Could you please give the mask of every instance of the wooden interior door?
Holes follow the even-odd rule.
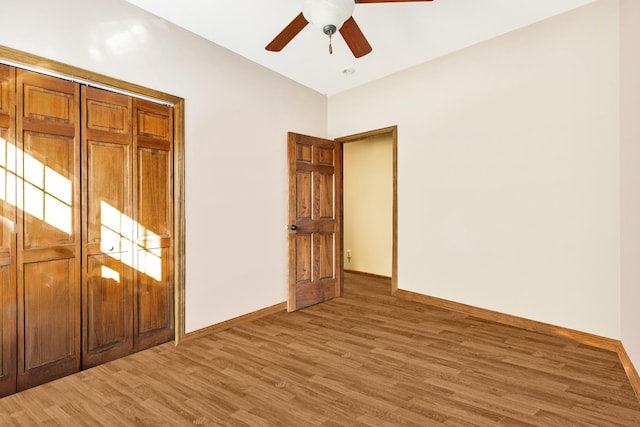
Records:
[[[17,368],[16,357],[17,353],[16,342],[17,338],[16,331],[16,236],[15,228],[16,224],[16,152],[14,143],[15,131],[15,68],[0,64],[0,213],[1,217],[0,232],[0,397],[16,392],[16,378]]]
[[[134,293],[135,297],[134,316],[134,344],[135,352],[173,339],[174,333],[173,231],[173,111],[171,107],[135,98],[134,103]]]
[[[79,84],[23,70],[17,70],[17,144],[18,150],[17,175],[20,180],[18,189],[18,391],[78,371],[80,366],[80,164]]]
[[[133,350],[133,294],[132,289],[133,267],[132,151],[132,97],[90,87],[82,87],[82,94],[83,220],[82,293],[82,341],[83,369],[130,354]]]
[[[342,145],[337,142],[289,132],[288,139],[289,200],[289,282],[288,311],[293,311],[340,296],[342,291],[342,279],[343,271],[341,249],[341,203]]]

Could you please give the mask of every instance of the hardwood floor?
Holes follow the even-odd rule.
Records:
[[[0,400],[0,425],[5,426],[181,426],[185,425],[266,426],[640,426],[640,407],[616,353],[584,345],[565,338],[532,332],[389,296],[390,283],[379,279],[348,274],[344,297],[294,313],[279,312],[212,334],[184,342],[177,348],[168,343]]]

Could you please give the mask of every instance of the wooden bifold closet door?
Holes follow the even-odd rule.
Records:
[[[172,339],[174,335],[173,249],[173,108],[68,81],[0,64],[0,247],[0,397],[61,377]]]
[[[134,272],[135,294],[134,317],[134,340],[135,352],[171,340],[174,336],[174,305],[173,258],[174,254],[173,217],[173,108],[138,99],[134,99],[134,255]]]
[[[18,290],[18,391],[77,371],[80,366],[80,139],[79,112],[79,86],[75,83],[17,69],[17,130],[16,134],[18,190],[17,194],[18,226],[17,276]]]
[[[83,367],[89,367],[170,340],[173,336],[172,217],[172,108],[94,88],[82,87],[83,119],[83,196]]]
[[[82,261],[83,367],[93,366],[133,352],[133,237],[132,180],[132,101],[130,97],[83,86],[82,91],[83,120],[82,124],[83,180],[83,257]]]

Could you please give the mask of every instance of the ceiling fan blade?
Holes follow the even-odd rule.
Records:
[[[350,17],[339,30],[343,38],[355,57],[359,58],[371,52],[372,48],[359,27],[353,17]]]
[[[293,19],[266,47],[265,49],[269,51],[277,52],[282,50],[308,23],[308,22],[304,17],[302,13],[301,13]]]
[[[427,1],[434,1],[432,0],[355,0],[355,3],[382,3],[401,2],[408,2]]]

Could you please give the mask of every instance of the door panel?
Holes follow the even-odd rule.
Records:
[[[73,260],[65,259],[55,259],[46,261],[24,264],[23,298],[20,302],[24,309],[24,369],[27,373],[53,362],[72,360],[77,357],[76,348],[77,335],[75,330],[68,325],[76,323],[72,317],[77,311],[77,295],[68,285],[76,280]]]
[[[171,152],[167,149],[149,148],[138,146],[137,154],[138,176],[137,220],[136,235],[137,241],[156,240],[160,238],[170,238],[172,233],[171,190],[170,185],[171,163]]]
[[[168,267],[170,263],[170,250],[161,248],[153,249],[140,249],[137,256],[138,276],[138,294],[140,309],[138,313],[138,326],[139,332],[142,336],[171,328],[170,322],[172,321],[170,306],[172,305],[173,295],[168,293],[173,289],[165,284],[168,279]]]
[[[307,171],[297,172],[296,173],[297,180],[296,185],[296,204],[297,208],[296,213],[296,220],[301,220],[305,219],[310,220],[312,217],[312,199],[311,201],[312,193],[312,173]]]
[[[74,83],[22,70],[17,70],[17,150],[19,159],[17,163],[18,188],[18,323],[18,391],[79,370],[80,358],[80,192],[79,86]]]
[[[97,249],[121,251],[125,249],[123,238],[131,242],[133,228],[132,224],[127,224],[126,216],[130,214],[131,193],[130,184],[130,152],[131,146],[108,142],[89,140],[85,143],[86,165],[86,192],[87,196],[86,219],[86,236],[87,244],[98,245]]]
[[[342,285],[342,273],[340,252],[341,216],[340,194],[341,158],[341,144],[332,141],[291,133],[288,140],[289,185],[289,222],[296,227],[290,227],[289,236],[289,288],[288,311],[293,311],[340,296]]]
[[[2,222],[0,224],[0,374],[0,397],[16,392],[16,291],[16,234],[15,230],[16,222],[16,181],[15,177],[16,163],[16,154],[14,138],[15,132],[15,69],[5,65],[0,65],[0,213]]]
[[[132,353],[132,337],[131,284],[127,277],[130,272],[130,268],[123,260],[123,253],[104,255],[97,254],[88,256],[87,264],[85,268],[87,280],[85,287],[84,302],[86,314],[83,327],[84,339],[83,369],[92,366]]]
[[[332,174],[320,173],[318,183],[318,209],[317,218],[325,220],[333,220],[335,214],[334,205],[334,175]]]
[[[312,234],[308,233],[304,234],[299,232],[295,236],[295,244],[296,276],[295,278],[297,283],[310,282],[312,278],[311,271],[312,273]]]
[[[24,249],[34,249],[49,248],[62,244],[73,244],[77,236],[72,229],[74,219],[73,202],[73,190],[75,167],[74,163],[76,150],[74,137],[46,134],[26,130],[23,134],[23,166],[24,187],[23,192],[23,226]]]
[[[335,252],[334,245],[334,234],[332,233],[327,234],[323,233],[318,233],[317,246],[316,253],[318,253],[319,260],[316,264],[319,270],[316,276],[322,280],[327,279],[332,279],[335,275],[334,256]]]
[[[82,125],[83,135],[83,230],[82,299],[83,321],[83,369],[127,355],[133,351],[133,255],[132,176],[132,101],[130,97],[94,88],[82,87],[83,121]]]
[[[135,227],[134,246],[136,251],[134,274],[134,293],[136,297],[134,304],[134,349],[138,351],[171,340],[174,335],[174,304],[173,255],[173,162],[173,110],[169,107],[137,99],[134,102],[134,157],[134,217]]]

